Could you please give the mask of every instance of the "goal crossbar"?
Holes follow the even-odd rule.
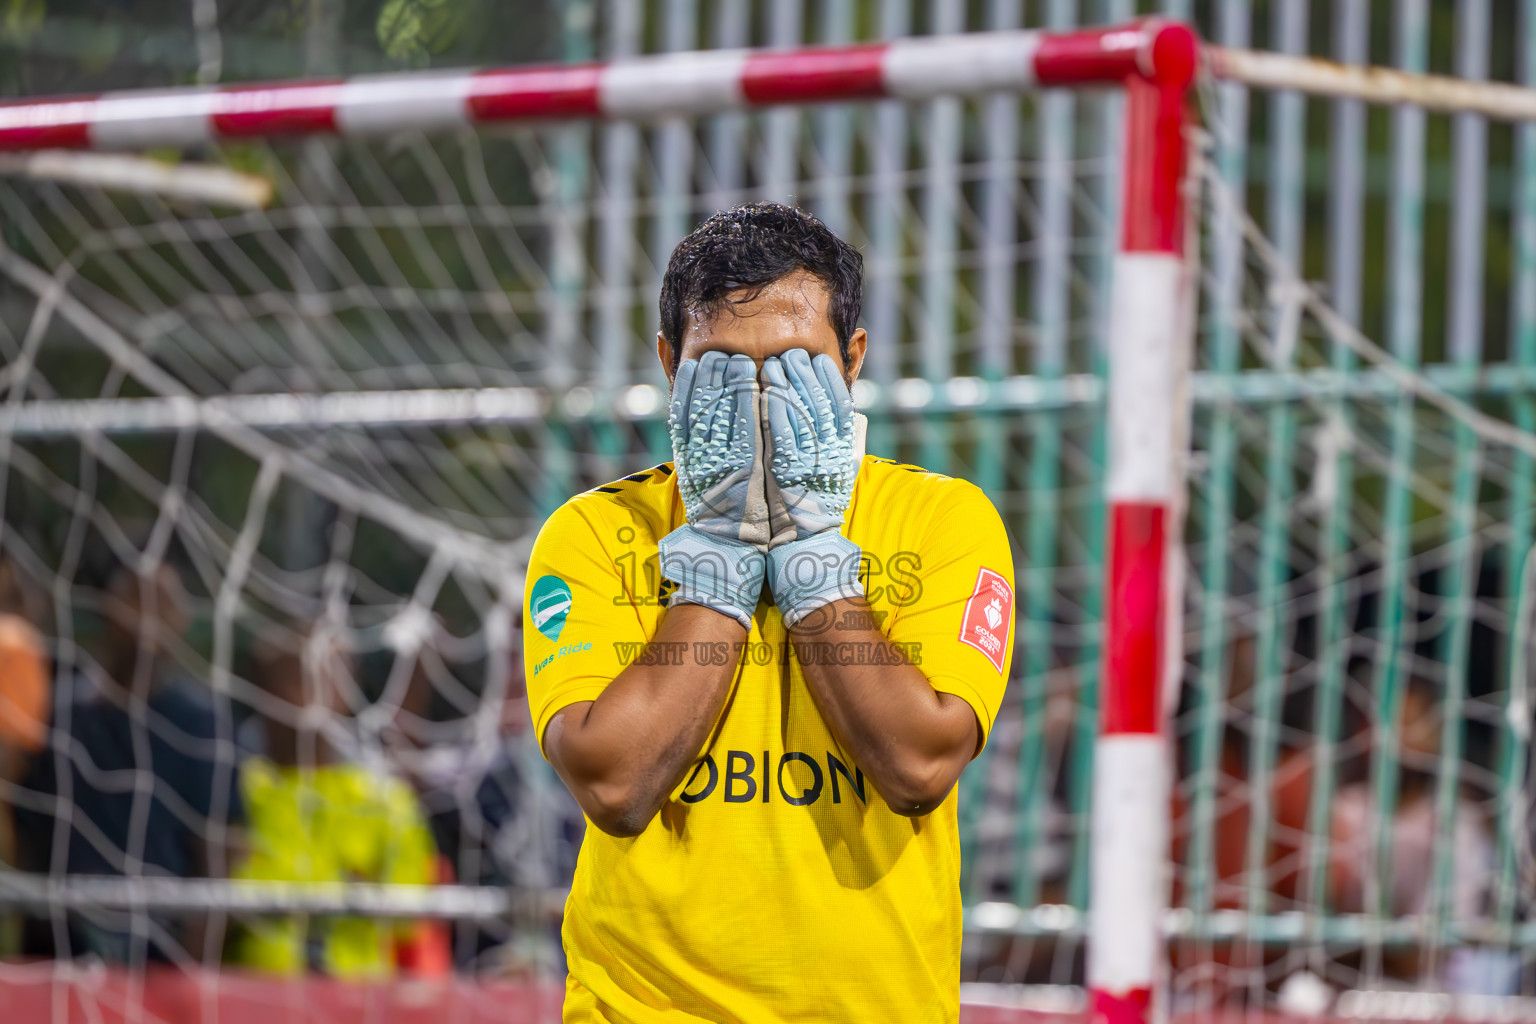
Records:
[[[1131,77],[1157,78],[1196,58],[1197,44],[1190,30],[1178,22],[1152,18],[1126,25],[1074,32],[999,31],[910,38],[879,44],[772,50],[725,50],[662,54],[604,63],[376,74],[340,79],[111,92],[0,103],[0,152],[51,149],[138,149],[253,137],[336,133],[357,136],[558,119],[649,119],[681,115],[706,115],[773,106],[887,98],[907,100],[1057,86],[1119,85]],[[1504,120],[1536,120],[1536,89],[1226,47],[1198,46],[1199,64],[1213,78],[1261,88],[1481,115]]]
[[[328,134],[365,135],[537,120],[599,118],[635,119],[708,114],[778,105],[891,98],[907,100],[1063,85],[1119,85],[1128,78],[1186,77],[1198,50],[1193,32],[1179,22],[1149,19],[1129,25],[1073,32],[1003,31],[902,39],[882,44],[776,50],[733,50],[674,53],[613,62],[497,69],[414,72],[226,87],[128,91],[0,104],[0,151],[47,148],[132,149],[274,135]]]

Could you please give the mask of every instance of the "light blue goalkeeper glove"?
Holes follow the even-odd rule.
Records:
[[[769,537],[756,364],[749,356],[709,352],[700,360],[685,360],[678,366],[668,417],[678,484],[688,522],[660,541],[661,574],[678,584],[669,604],[694,603],[731,616],[749,629],[766,573],[765,551]]]
[[[865,596],[858,576],[861,548],[840,534],[861,460],[857,419],[852,400],[836,362],[824,353],[813,358],[804,350],[795,349],[765,360],[763,400],[768,465],[767,494],[772,531],[768,556],[768,581],[787,626],[794,626],[809,613],[836,600]]]

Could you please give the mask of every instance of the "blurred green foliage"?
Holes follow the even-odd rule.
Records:
[[[465,5],[458,0],[386,0],[377,18],[376,29],[381,50],[390,58],[414,65],[427,63],[434,56],[448,51],[458,38],[465,21]]]
[[[559,58],[559,0],[246,0],[219,5],[219,42],[222,52],[221,81],[244,81],[296,77],[311,73],[353,74],[422,67],[520,63]],[[0,91],[7,95],[30,95],[186,84],[195,80],[200,58],[188,0],[0,0]]]
[[[25,46],[41,26],[46,16],[44,0],[5,0],[3,12],[0,16],[0,38],[15,45]]]

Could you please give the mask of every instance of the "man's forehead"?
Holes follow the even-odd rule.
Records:
[[[727,342],[732,336],[744,340],[760,335],[792,335],[806,339],[824,335],[836,339],[828,314],[829,296],[826,286],[819,278],[804,272],[794,272],[765,285],[741,288],[731,292],[713,309],[695,308],[689,309],[684,330],[684,343]]]
[[[813,311],[820,311],[827,305],[830,297],[826,284],[822,279],[807,271],[797,270],[765,284],[742,287],[726,293],[728,304],[745,309],[756,307],[772,307],[799,310],[808,308]]]

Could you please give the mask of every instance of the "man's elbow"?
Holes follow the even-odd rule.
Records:
[[[976,747],[976,720],[968,706],[945,694],[939,696],[955,706],[946,708],[946,712],[954,712],[949,720],[956,727],[941,736],[930,737],[930,746],[915,745],[904,752],[877,787],[893,811],[908,817],[924,816],[940,808],[949,797],[966,765],[970,762]]]
[[[638,793],[632,785],[612,782],[599,782],[587,786],[580,802],[591,823],[605,833],[616,838],[634,838],[643,832],[659,809],[645,794]]]
[[[895,813],[909,817],[925,816],[938,809],[949,796],[957,780],[949,763],[935,760],[930,762],[909,766],[892,773],[893,777],[880,787],[888,805]]]
[[[582,729],[592,704],[575,705],[556,714],[546,731],[545,748],[550,754],[550,761],[590,822],[601,831],[618,838],[633,838],[642,832],[659,809],[660,802],[634,784],[635,772],[610,754],[584,740]]]

